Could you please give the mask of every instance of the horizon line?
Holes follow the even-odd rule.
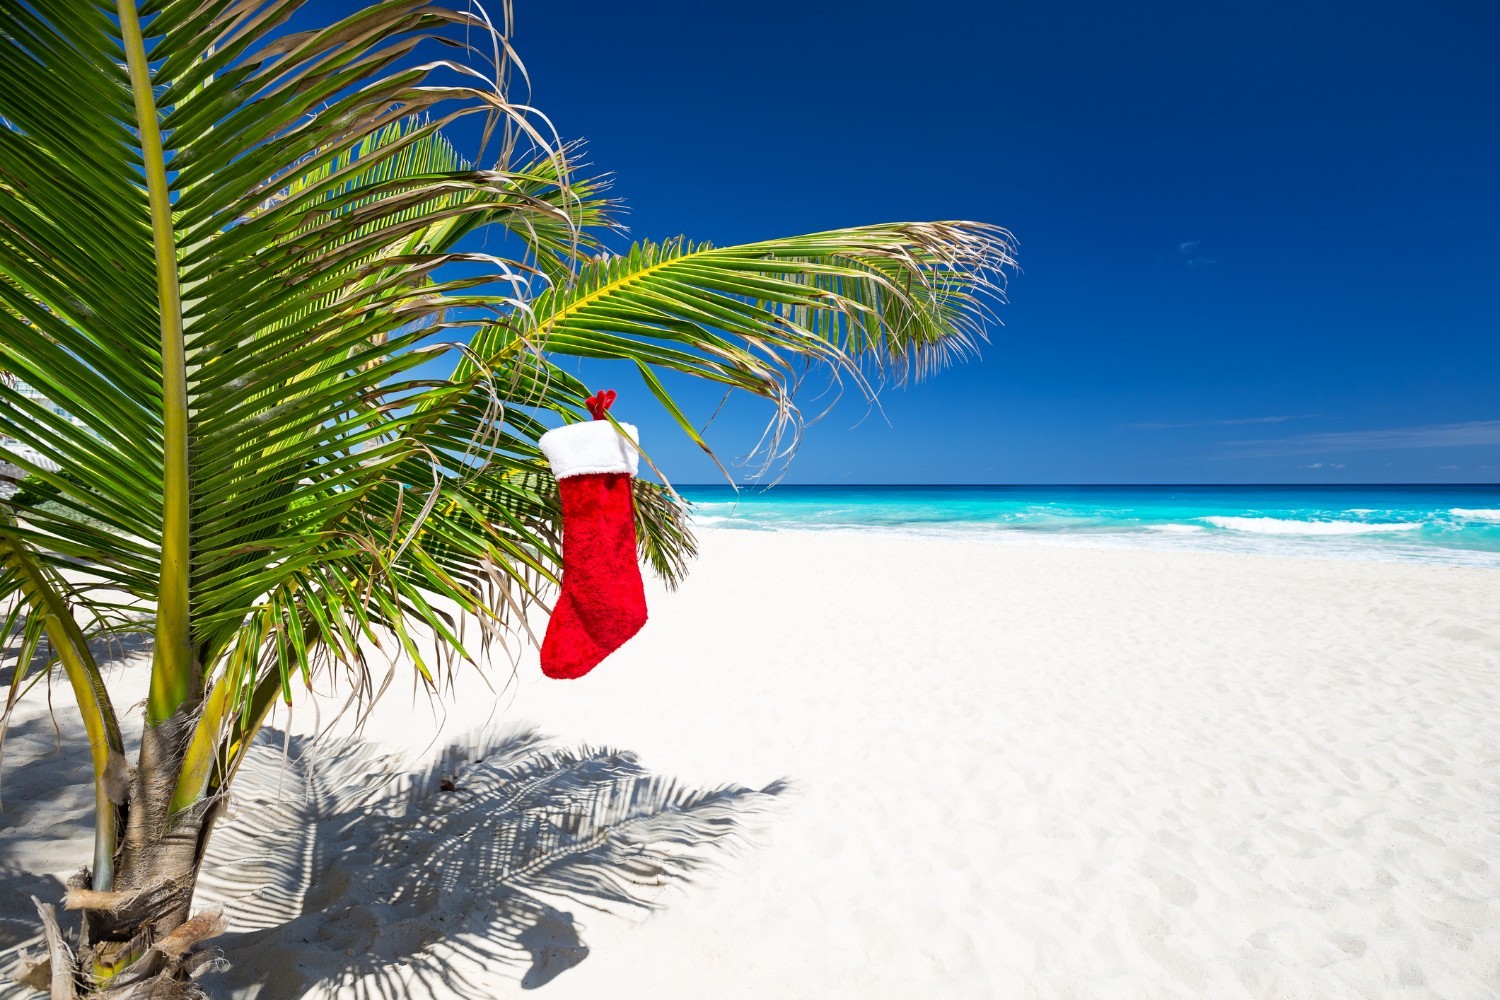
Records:
[[[845,482],[787,483],[763,484],[751,482],[734,483],[714,482],[677,484],[682,488],[709,487],[770,488],[789,487],[1066,487],[1246,487],[1250,486],[1271,487],[1430,487],[1485,486],[1500,488],[1500,481],[1448,481],[1444,482],[1357,482],[1335,483],[1283,482],[1143,482],[1127,483],[1094,482],[1084,483],[1021,482],[1010,483],[954,482],[866,483]]]

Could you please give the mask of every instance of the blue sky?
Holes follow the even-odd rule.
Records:
[[[827,0],[725,4],[667,0],[647,5],[516,0],[516,45],[532,77],[532,99],[564,136],[588,139],[591,163],[615,173],[633,235],[660,238],[682,233],[724,244],[877,221],[967,218],[999,223],[1017,234],[1022,267],[981,361],[913,388],[886,391],[875,414],[850,394],[808,434],[787,482],[1500,482],[1500,335],[1496,235],[1500,230],[1499,7],[1493,4],[1023,4],[954,0],[934,6]],[[709,482],[715,472],[626,375],[592,367],[587,379],[624,390],[616,412],[642,424],[648,451],[676,482]],[[710,428],[709,440],[727,461],[751,448],[767,415],[760,402],[733,402]],[[719,395],[684,389],[689,414],[707,419]]]

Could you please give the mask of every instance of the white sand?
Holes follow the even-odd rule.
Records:
[[[433,715],[393,689],[356,749],[328,747],[283,769],[273,752],[254,759],[200,897],[226,899],[238,930],[221,941],[236,968],[210,977],[217,995],[250,998],[509,996],[533,985],[552,998],[1208,998],[1497,997],[1500,980],[1500,573],[1484,570],[1119,550],[994,546],[879,536],[707,532],[702,560],[678,594],[651,591],[652,621],[638,638],[582,682],[547,682],[528,655],[487,739],[501,750],[475,765],[439,764],[404,783],[391,781],[486,722],[495,700],[470,677],[434,741]],[[5,758],[0,948],[30,934],[24,892],[54,889],[88,854],[86,764],[43,756],[50,734],[37,699],[23,712]],[[697,802],[686,793],[727,783],[759,790],[785,776],[795,787]],[[639,754],[640,763],[572,752],[600,743]],[[508,735],[505,726],[532,726],[557,738],[546,746]],[[674,864],[691,876],[685,886],[655,874]],[[456,775],[459,792],[435,791],[439,775]]]

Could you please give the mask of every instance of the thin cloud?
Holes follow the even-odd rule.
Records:
[[[1130,429],[1158,430],[1216,426],[1232,426],[1281,423],[1289,420],[1306,419],[1314,415],[1278,415],[1270,416],[1203,420],[1186,422],[1143,422],[1123,425]]]
[[[1271,457],[1366,451],[1493,445],[1500,445],[1500,420],[1481,420],[1457,423],[1377,430],[1336,432],[1296,435],[1283,438],[1223,442],[1224,446],[1235,450],[1236,454],[1243,457]]]
[[[1193,268],[1210,266],[1218,263],[1217,259],[1199,254],[1198,249],[1202,243],[1201,239],[1179,242],[1178,249],[1179,256],[1185,259],[1186,266]]]

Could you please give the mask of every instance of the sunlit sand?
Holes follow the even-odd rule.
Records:
[[[277,720],[212,851],[199,900],[226,904],[234,930],[219,942],[232,966],[204,980],[218,997],[506,997],[536,986],[551,998],[848,997],[1240,998],[1492,997],[1500,992],[1500,791],[1500,576],[1489,570],[1164,552],[970,544],[873,536],[714,531],[680,592],[650,591],[652,620],[641,635],[581,682],[547,682],[527,658],[498,700],[471,674],[443,709],[413,703],[400,675],[355,744],[329,740],[309,755],[300,736],[336,712],[332,699]],[[51,729],[40,697],[27,703],[6,750],[4,928],[10,948],[31,933],[28,894],[54,888],[87,853],[90,802],[82,760],[49,761]]]

